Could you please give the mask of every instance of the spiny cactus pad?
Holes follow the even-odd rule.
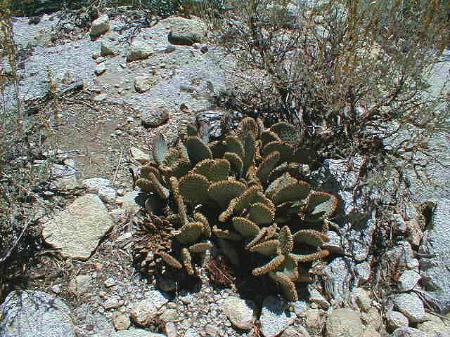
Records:
[[[240,122],[237,131],[226,129],[222,136],[211,141],[204,128],[200,131],[193,125],[187,125],[187,136],[170,148],[161,134],[153,139],[153,160],[141,168],[140,176],[135,183],[147,197],[145,213],[154,224],[166,228],[164,244],[151,243],[146,247],[153,247],[141,264],[145,266],[148,261],[155,261],[163,270],[193,276],[198,272],[196,265],[205,260],[197,257],[212,249],[229,257],[234,253],[233,264],[236,268],[240,265],[239,259],[243,259],[254,277],[266,278],[274,282],[288,300],[298,299],[296,283],[310,279],[309,269],[312,262],[326,257],[331,253],[321,247],[329,240],[325,232],[327,222],[334,214],[338,205],[336,197],[328,193],[313,190],[311,184],[302,180],[302,165],[315,156],[310,150],[300,148],[300,132],[295,125],[284,122],[275,123],[270,129],[265,129],[262,121],[247,117]],[[140,245],[140,255],[145,249],[145,245]]]

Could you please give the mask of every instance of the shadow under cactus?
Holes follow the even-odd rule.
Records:
[[[252,297],[280,290],[288,300],[298,300],[297,284],[312,281],[315,275],[313,266],[327,257],[331,252],[320,247],[327,242],[328,221],[337,210],[338,202],[334,195],[324,192],[314,191],[309,183],[303,180],[309,164],[315,160],[315,154],[301,146],[301,138],[295,126],[285,122],[280,122],[267,129],[261,120],[248,117],[242,120],[236,130],[231,130],[224,124],[221,138],[210,141],[207,130],[190,125],[175,147],[169,147],[162,135],[157,135],[153,142],[153,160],[141,168],[140,175],[135,183],[146,196],[144,207],[145,219],[142,231],[137,234],[136,257],[142,271],[151,275],[176,275],[179,282],[192,279],[205,264],[205,258],[222,262],[215,265],[216,269],[224,268],[228,270],[228,277],[242,293],[254,293]],[[222,265],[227,260],[230,266]]]

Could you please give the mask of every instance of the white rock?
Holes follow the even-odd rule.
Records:
[[[92,22],[90,33],[91,38],[95,38],[107,32],[110,28],[110,24],[109,19],[107,14],[104,14]]]
[[[86,188],[87,192],[97,194],[103,202],[111,203],[115,202],[117,195],[116,191],[111,181],[107,179],[103,178],[92,178],[83,180],[82,184]]]
[[[158,314],[158,310],[169,301],[158,291],[151,291],[148,296],[146,294],[146,299],[133,304],[132,304],[130,313],[133,321],[137,324],[144,327],[149,325],[152,321],[154,317]]]
[[[262,309],[260,320],[261,326],[261,331],[264,337],[274,337],[278,335],[283,331],[290,325],[292,324],[295,318],[295,315],[287,310],[287,304],[281,297],[269,296],[264,299]]]
[[[404,327],[408,327],[409,321],[408,323],[408,318],[401,313],[397,311],[391,311],[387,314],[387,318],[386,316],[388,326],[393,330]]]
[[[410,322],[414,323],[422,321],[425,314],[425,311],[423,303],[417,295],[413,293],[404,293],[395,296],[393,301],[396,308],[407,317]]]
[[[236,327],[243,330],[249,330],[253,327],[254,317],[254,312],[255,306],[254,302],[246,300],[241,299],[236,297],[231,296],[226,298],[221,306],[221,309],[231,322]]]
[[[399,282],[398,287],[400,291],[409,291],[413,289],[417,284],[421,278],[419,273],[413,270],[407,270],[402,273],[402,274],[399,279]]]
[[[362,336],[364,329],[359,313],[351,309],[347,308],[335,309],[328,317],[326,323],[327,337],[337,337]]]
[[[105,72],[106,70],[106,66],[105,62],[103,62],[101,63],[96,65],[95,72],[96,75],[99,76]]]
[[[87,260],[96,248],[101,238],[107,233],[114,223],[105,206],[98,196],[91,194],[87,194],[76,199],[64,210],[59,212],[50,220],[43,224],[42,235],[46,243],[59,250],[62,256],[76,259]]]
[[[136,199],[140,196],[138,191],[133,191],[125,194],[124,196],[117,198],[116,203],[122,208],[126,211],[130,212],[131,213],[135,213],[140,210],[140,206],[136,203]]]

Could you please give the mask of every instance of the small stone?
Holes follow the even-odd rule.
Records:
[[[94,97],[93,100],[99,102],[103,101],[107,98],[107,94],[105,93],[101,93],[103,94],[99,94]]]
[[[147,153],[138,148],[134,147],[131,147],[130,150],[131,157],[135,160],[142,164],[148,163],[150,159],[150,157],[149,153]]]
[[[353,295],[359,308],[363,311],[368,311],[371,307],[371,302],[372,302],[368,292],[362,288],[357,288],[353,290]]]
[[[164,327],[164,331],[167,336],[168,337],[177,337],[177,330],[176,325],[172,322],[167,322]]]
[[[285,301],[279,296],[269,296],[264,299],[262,309],[260,320],[261,326],[261,331],[264,337],[274,337],[278,335],[288,327],[294,321],[295,317],[292,313],[287,310],[287,305]]]
[[[99,76],[105,72],[106,70],[106,65],[103,61],[103,63],[98,64],[95,69],[95,73],[98,77]]]
[[[356,265],[355,267],[355,271],[358,277],[358,286],[360,286],[368,282],[370,278],[371,269],[370,267],[370,263],[368,262],[363,262],[361,263]]]
[[[372,307],[370,308],[369,308],[367,312],[363,312],[361,316],[365,324],[372,327],[376,330],[378,331],[382,328],[383,324],[383,320],[380,314],[376,308]]]
[[[143,41],[133,41],[130,46],[127,57],[127,61],[130,62],[146,59],[147,58],[154,53],[153,49],[147,42]]]
[[[107,288],[115,286],[117,282],[116,281],[113,277],[108,278],[107,280],[105,280],[104,284]]]
[[[351,309],[347,308],[335,309],[328,317],[326,323],[327,337],[339,337],[360,336],[363,334],[364,328],[359,313]]]
[[[131,309],[131,317],[134,322],[139,325],[144,327],[149,325],[152,321],[154,317],[158,314],[158,310],[168,301],[159,291],[152,291],[147,295],[145,300],[132,304]]]
[[[127,330],[130,326],[131,324],[129,316],[125,314],[121,313],[117,313],[113,315],[113,324],[116,330]]]
[[[113,56],[118,54],[119,53],[118,48],[115,42],[114,42],[109,39],[104,39],[101,43],[101,48],[100,55],[103,56]]]
[[[245,300],[235,297],[227,297],[223,302],[221,308],[225,315],[226,315],[233,325],[242,330],[250,330],[253,326],[255,305],[253,301]]]
[[[404,328],[399,328],[394,331],[391,335],[391,337],[432,337],[427,334],[415,328],[403,327]]]
[[[82,183],[85,188],[87,192],[97,194],[103,202],[110,203],[114,203],[116,199],[117,195],[116,191],[111,181],[107,179],[103,178],[90,178],[89,179],[85,179]]]
[[[102,304],[102,305],[105,310],[117,309],[124,305],[124,301],[120,299],[121,298],[115,295],[114,295],[110,297]]]
[[[168,54],[168,53],[172,53],[173,52],[176,50],[176,47],[172,45],[170,45],[166,47],[164,51],[164,52]]]
[[[110,25],[109,18],[107,14],[104,14],[92,22],[90,33],[91,38],[94,39],[101,35],[102,35],[108,31],[109,31],[110,27]]]
[[[88,292],[92,283],[92,277],[89,275],[77,275],[69,284],[69,289],[74,293],[78,294],[82,294]]]
[[[163,322],[173,322],[178,320],[180,318],[176,309],[167,309],[160,315],[159,319]]]
[[[413,220],[406,221],[407,231],[407,238],[408,242],[410,242],[413,247],[418,248],[422,240],[424,234],[419,223],[417,219],[411,219]]]
[[[133,192],[129,192],[122,196],[117,198],[116,202],[120,207],[126,211],[135,214],[138,210],[139,212],[140,207],[137,203],[136,201],[138,200],[139,196],[139,192],[137,191],[131,191]]]
[[[188,328],[190,329],[187,329],[184,335],[184,337],[200,337],[200,336],[196,330],[192,328]]]
[[[112,334],[111,337],[166,337],[165,335],[157,333],[150,332],[146,330],[140,329],[129,329],[131,330],[126,330],[118,331]],[[102,336],[94,336],[97,337],[104,337]]]
[[[418,324],[417,329],[430,335],[440,337],[450,337],[450,326],[445,325],[443,321],[439,319],[439,321],[435,320],[432,321],[428,321]]]
[[[419,273],[413,270],[405,270],[400,277],[398,283],[398,287],[400,291],[409,291],[413,289],[417,284],[421,278]]]
[[[316,303],[320,308],[324,309],[328,309],[330,305],[330,304],[320,293],[317,289],[313,288],[310,291],[310,300],[312,303]]]
[[[106,61],[107,60],[103,57],[99,57],[95,60],[96,64],[99,64]]]
[[[413,323],[420,322],[422,321],[425,314],[425,311],[423,303],[417,295],[413,293],[404,293],[395,296],[393,300],[395,307],[408,318],[409,321]]]
[[[169,120],[170,116],[169,108],[165,106],[159,105],[161,106],[155,105],[154,107],[150,109],[143,112],[141,118],[141,119],[143,126],[149,128],[157,127],[165,123]]]
[[[54,285],[49,289],[56,294],[59,294],[61,291],[61,285]]]
[[[145,75],[143,76],[139,76],[135,77],[134,82],[134,86],[135,90],[139,93],[143,93],[147,91],[153,86],[157,79],[153,76],[149,76]]]
[[[303,327],[301,326],[297,326],[299,327],[289,327],[282,333],[280,337],[310,337],[310,335],[307,330]]]
[[[306,326],[312,329],[320,329],[322,324],[321,319],[320,310],[318,309],[311,309],[313,308],[306,310],[305,315],[306,322]]]

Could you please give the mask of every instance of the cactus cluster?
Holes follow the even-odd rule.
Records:
[[[189,124],[185,137],[176,146],[169,148],[161,134],[153,140],[153,160],[141,168],[141,174],[136,184],[146,195],[145,208],[152,218],[162,219],[171,226],[170,244],[153,248],[143,263],[162,263],[168,268],[181,270],[192,276],[196,273],[195,263],[201,261],[201,255],[218,243],[227,242],[227,247],[240,246],[255,264],[251,273],[256,277],[267,276],[275,282],[288,300],[296,300],[298,296],[295,283],[308,279],[308,263],[325,257],[330,253],[321,247],[327,241],[326,228],[327,221],[337,209],[337,198],[329,193],[313,191],[310,184],[302,180],[302,167],[311,160],[312,154],[300,146],[300,136],[295,126],[281,121],[267,130],[260,120],[247,117],[242,120],[236,130],[227,132],[219,139],[210,141],[193,126]]]

